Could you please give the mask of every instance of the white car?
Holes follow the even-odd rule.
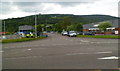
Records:
[[[69,31],[69,32],[68,36],[71,37],[76,37],[77,35],[78,34],[74,31]]]
[[[67,31],[63,31],[62,34],[63,36],[68,35],[68,32]]]

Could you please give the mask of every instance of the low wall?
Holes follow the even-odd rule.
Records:
[[[6,39],[20,39],[21,38],[20,35],[5,35]]]

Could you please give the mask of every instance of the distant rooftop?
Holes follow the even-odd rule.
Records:
[[[109,22],[113,25],[111,26],[117,28],[119,27],[119,19],[114,19],[116,20],[110,20],[99,22],[87,24],[83,25],[83,29],[88,29],[93,27],[97,27],[100,23],[105,22]]]
[[[32,26],[26,25],[22,25],[24,26],[19,26],[19,30],[32,30],[34,28]]]

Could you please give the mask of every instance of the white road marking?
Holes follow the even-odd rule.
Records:
[[[65,54],[66,55],[76,55],[87,54],[105,54],[112,53],[112,51],[107,51],[105,52],[99,52],[87,53],[77,53]]]
[[[30,58],[34,58],[43,57],[41,56],[25,56],[27,57],[22,57],[10,58],[4,58],[7,59],[19,59]]]
[[[72,53],[70,54],[65,54],[68,55],[75,55],[86,54],[90,54],[88,53]]]
[[[115,56],[112,56],[108,57],[99,58],[97,59],[104,60],[109,60],[114,59],[118,59],[120,58]]]
[[[30,51],[33,49],[28,49]]]
[[[79,44],[83,44],[85,43],[81,43]]]
[[[0,51],[1,53],[5,51]]]
[[[89,42],[92,44],[108,44],[115,43],[117,42]]]
[[[105,52],[95,52],[98,54],[103,54],[108,53],[112,53],[112,51],[107,51]]]
[[[83,42],[88,42],[90,41],[82,40],[80,41]]]

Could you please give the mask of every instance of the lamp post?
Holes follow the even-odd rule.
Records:
[[[6,32],[5,27],[5,20],[4,23],[4,37],[5,35],[5,30]]]
[[[6,39],[5,32],[5,22],[4,20],[3,25],[4,31],[3,32],[4,36],[2,36],[2,39]]]
[[[37,38],[37,21],[36,10],[35,13],[35,38]]]

